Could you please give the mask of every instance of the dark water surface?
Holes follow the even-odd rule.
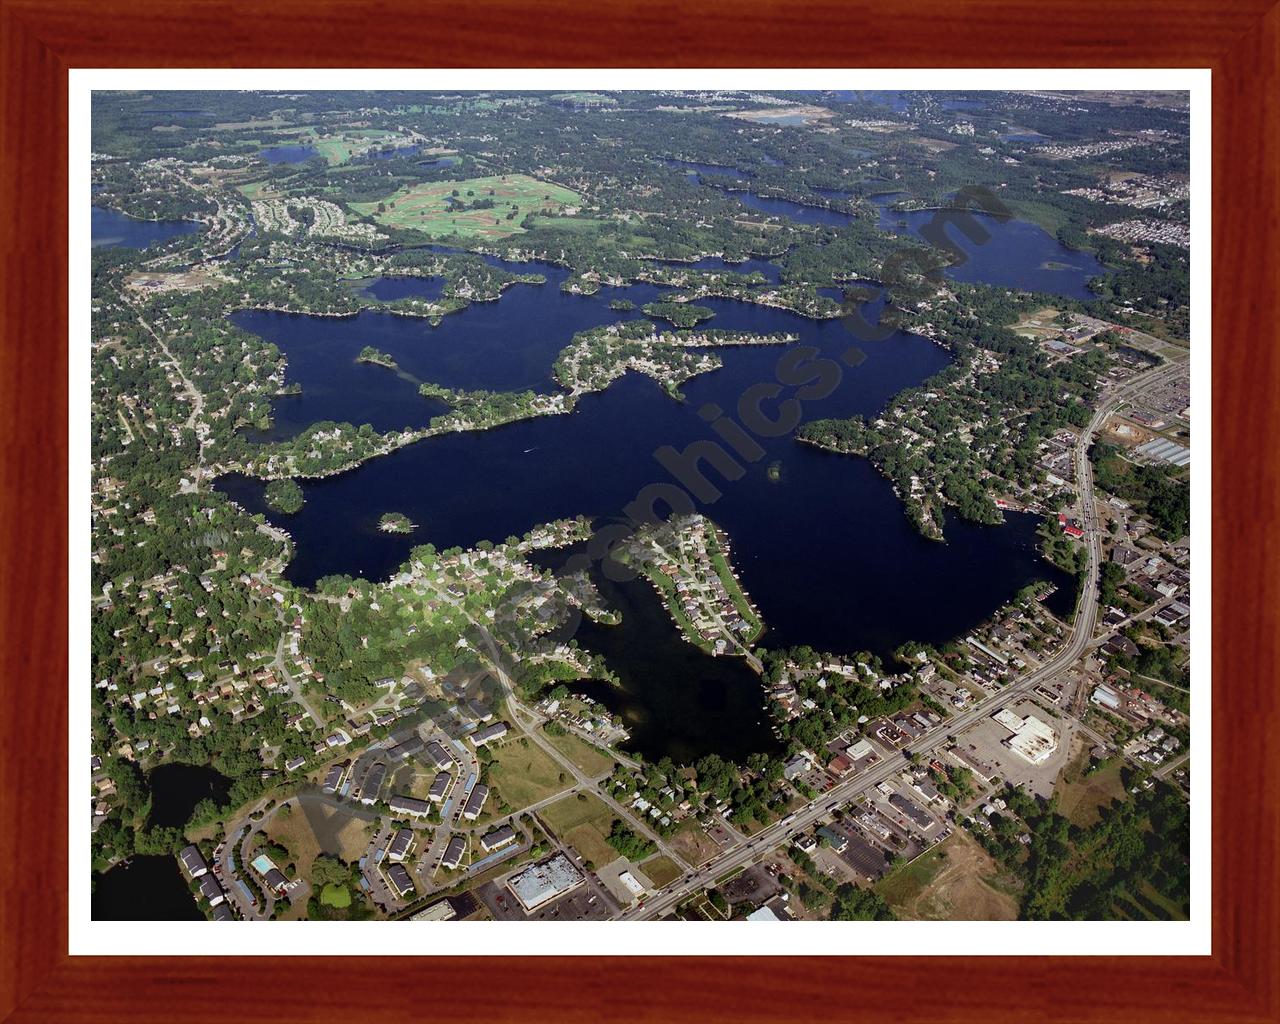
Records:
[[[318,156],[320,152],[315,148],[310,146],[296,145],[281,145],[260,150],[260,155],[268,164],[288,164],[301,163]]]
[[[232,781],[209,766],[178,763],[169,763],[157,767],[148,774],[148,786],[152,795],[152,806],[148,822],[151,827],[180,827],[186,824],[196,806],[204,799],[211,799],[220,804],[226,800]]]
[[[168,855],[147,856],[135,855],[128,862],[117,865],[105,873],[95,877],[95,886],[91,900],[91,916],[93,920],[148,920],[181,921],[204,920],[204,915],[198,907],[175,857]]]
[[[1109,272],[1091,253],[1069,249],[1038,225],[1014,218],[1003,222],[985,213],[972,212],[973,219],[990,235],[985,241],[971,240],[955,226],[948,227],[948,235],[964,252],[966,261],[945,271],[947,277],[960,282],[991,284],[1085,300],[1097,297],[1088,287],[1089,280]],[[890,209],[890,204],[901,197],[901,193],[888,193],[870,197],[880,211],[879,226],[884,229],[922,238],[921,231],[939,212],[934,210],[904,211]]]
[[[177,236],[191,234],[201,230],[202,225],[196,221],[182,220],[164,220],[154,221],[135,218],[109,207],[93,206],[91,216],[91,246],[95,248],[113,246],[141,249],[166,241]]]
[[[793,439],[793,422],[730,449],[708,425],[721,410],[740,420],[739,401],[756,385],[770,388],[760,406],[770,420],[795,410],[801,420],[875,413],[902,389],[921,383],[948,363],[949,354],[924,338],[904,333],[860,347],[842,321],[811,321],[786,311],[710,298],[711,327],[798,334],[798,345],[716,349],[724,366],[684,384],[685,402],[673,401],[650,379],[629,373],[602,393],[585,395],[571,414],[523,421],[497,429],[437,436],[334,477],[301,481],[307,503],[296,516],[278,517],[265,509],[262,482],[238,476],[220,478],[218,488],[253,512],[262,512],[288,529],[297,543],[288,578],[304,586],[337,572],[383,580],[398,568],[413,545],[430,541],[439,549],[514,536],[551,519],[586,514],[605,525],[647,507],[665,518],[673,494],[722,524],[731,539],[733,563],[768,625],[763,644],[886,654],[908,639],[940,643],[965,633],[1033,579],[1052,580],[1069,610],[1074,582],[1039,557],[1035,516],[1011,514],[1003,526],[986,527],[948,518],[945,545],[918,536],[887,481],[865,460],[828,453]],[[575,331],[621,318],[607,306],[610,295],[624,295],[640,304],[663,291],[646,284],[579,297],[558,290],[566,271],[546,264],[509,266],[546,273],[546,285],[513,285],[499,302],[477,304],[432,328],[423,320],[370,311],[348,319],[265,313],[236,313],[236,322],[276,342],[289,357],[288,381],[302,382],[304,396],[275,403],[281,435],[321,418],[373,423],[380,431],[424,422],[438,409],[416,395],[416,379],[469,388],[552,390],[551,363]],[[733,758],[774,747],[759,681],[741,659],[707,657],[682,639],[646,582],[600,579],[605,598],[624,613],[619,626],[582,623],[575,635],[581,645],[605,655],[623,685],[596,684],[590,692],[622,715],[632,730],[632,749],[685,761],[713,751]],[[377,519],[389,509],[406,513],[420,528],[409,538],[380,532]],[[352,362],[365,343],[393,353],[403,373]],[[881,308],[877,299],[863,311],[873,321]],[[564,553],[545,554],[549,566]]]

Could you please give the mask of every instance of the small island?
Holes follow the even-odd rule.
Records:
[[[301,510],[305,501],[301,487],[294,478],[284,478],[270,481],[265,488],[265,500],[268,507],[279,513],[292,515]]]
[[[385,532],[397,534],[410,534],[417,526],[411,522],[407,516],[402,513],[394,512],[386,512],[379,519],[379,529]]]
[[[397,370],[397,364],[392,356],[371,346],[365,346],[357,357],[357,362],[374,364]]]
[[[678,328],[691,328],[715,315],[713,309],[691,303],[666,301],[646,303],[642,308],[643,312],[650,317],[665,319]]]
[[[624,298],[616,298],[609,301],[609,308],[614,311],[627,312],[631,311],[635,309],[635,304],[632,300]]]

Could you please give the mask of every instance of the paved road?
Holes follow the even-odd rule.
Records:
[[[993,706],[1000,705],[1028,691],[1071,665],[1087,650],[1093,634],[1097,609],[1097,581],[1101,557],[1101,540],[1095,508],[1092,471],[1087,454],[1093,435],[1116,409],[1146,389],[1160,384],[1186,367],[1182,364],[1167,364],[1131,380],[1108,395],[1076,442],[1076,458],[1079,504],[1089,558],[1071,637],[1064,648],[1054,657],[1034,671],[946,721],[903,749],[903,755],[923,753],[937,745],[942,735],[955,736],[989,714]],[[805,808],[764,829],[744,846],[738,845],[713,859],[700,869],[673,884],[674,888],[653,896],[641,906],[618,915],[620,920],[651,919],[670,909],[686,897],[726,873],[748,863],[760,853],[777,846],[818,822],[837,806],[857,797],[902,771],[905,761],[891,756],[880,765],[833,788]]]

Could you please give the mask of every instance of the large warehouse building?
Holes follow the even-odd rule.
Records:
[[[507,879],[507,886],[527,911],[532,911],[553,899],[575,889],[585,881],[584,877],[563,853],[558,853],[548,859],[531,866]]]

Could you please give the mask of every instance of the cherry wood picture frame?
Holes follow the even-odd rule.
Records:
[[[1276,123],[1280,100],[1280,9],[1269,0],[1039,0],[886,0],[841,4],[818,0],[738,0],[728,5],[566,0],[500,0],[476,6],[360,0],[209,0],[0,0],[3,107],[0,177],[4,262],[0,359],[0,534],[0,1020],[16,1022],[324,1021],[359,1020],[735,1021],[862,1019],[881,1021],[1280,1021],[1280,954],[1277,950],[1277,691],[1280,687],[1280,536],[1277,532],[1280,355],[1276,347],[1280,170]],[[69,957],[67,950],[67,692],[88,680],[67,680],[67,125],[68,69],[79,67],[238,67],[1206,67],[1212,69],[1213,129],[1213,650],[1213,950],[1207,957],[879,958],[870,955],[793,958]],[[956,952],[967,949],[964,925],[956,925]],[[832,953],[863,953],[843,947],[833,933]]]

